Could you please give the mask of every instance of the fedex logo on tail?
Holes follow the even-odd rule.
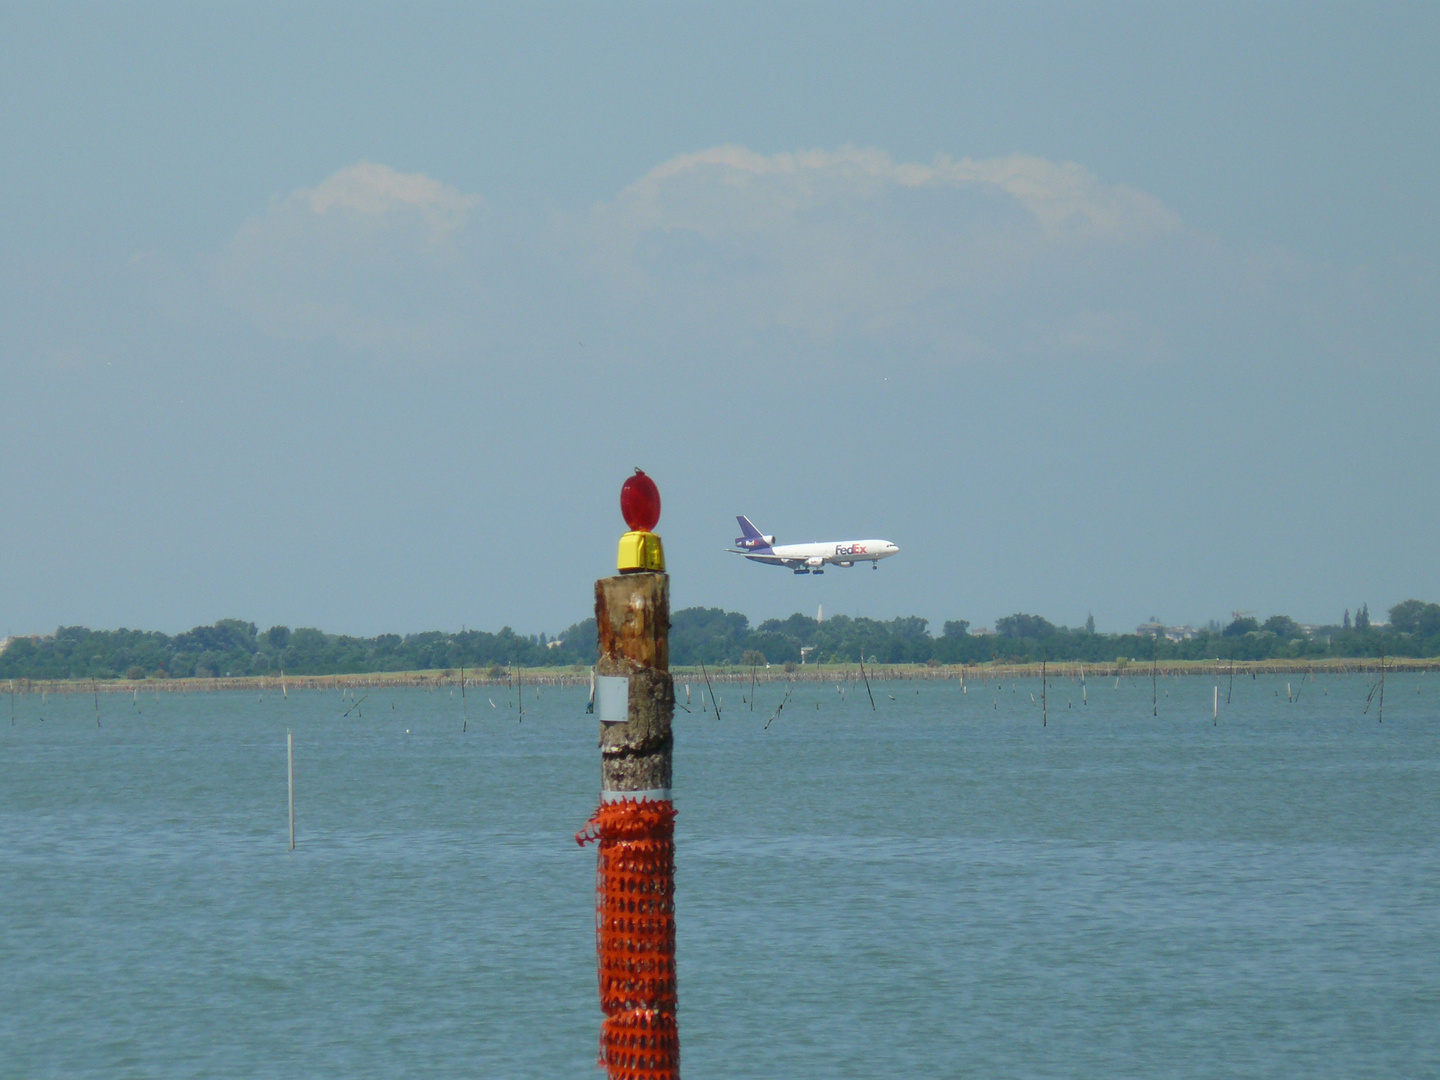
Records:
[[[736,516],[743,535],[735,539],[736,546],[747,550],[762,551],[769,551],[776,540],[773,535],[763,535],[746,516]]]

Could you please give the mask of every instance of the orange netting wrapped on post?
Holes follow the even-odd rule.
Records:
[[[600,1004],[606,1016],[601,1033],[600,1060],[611,1080],[679,1080],[679,1058],[675,956],[673,802],[629,800],[603,803],[577,838],[578,843],[597,842],[597,908],[596,925]]]

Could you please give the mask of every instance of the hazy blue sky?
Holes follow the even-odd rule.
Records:
[[[720,605],[759,618],[799,611],[991,621],[1018,610],[1108,629],[1225,617],[1234,607],[1327,622],[1365,601],[1375,613],[1408,596],[1440,601],[1440,5],[536,5],[47,5],[7,2],[0,17],[0,631],[43,632],[68,623],[175,630],[226,616],[351,632],[472,627],[554,632],[590,612],[592,579],[613,571],[619,482],[638,464],[659,482],[675,605]],[[903,549],[882,567],[800,578],[724,555],[741,511],[786,541],[880,535]]]

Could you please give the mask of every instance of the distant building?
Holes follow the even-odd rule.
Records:
[[[1172,642],[1177,642],[1190,640],[1197,636],[1198,631],[1193,627],[1187,625],[1167,626],[1158,620],[1153,619],[1136,627],[1137,636],[1163,637]]]

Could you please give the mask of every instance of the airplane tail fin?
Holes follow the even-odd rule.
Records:
[[[775,537],[762,534],[747,517],[742,515],[736,517],[743,535],[735,539],[735,543],[738,548],[754,551],[769,551],[774,541]]]

